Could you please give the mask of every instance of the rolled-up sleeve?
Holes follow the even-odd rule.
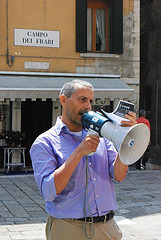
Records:
[[[58,195],[56,194],[56,190],[54,180],[54,172],[57,167],[57,163],[56,158],[54,155],[53,150],[50,144],[46,139],[45,142],[43,138],[38,138],[40,139],[35,140],[30,150],[30,155],[31,157],[35,180],[41,193],[41,194],[45,200],[46,201],[53,201]]]
[[[107,144],[108,153],[109,169],[110,174],[111,178],[113,178],[116,182],[120,182],[115,179],[114,168],[114,163],[118,154],[118,153],[112,142],[111,143],[108,139],[106,144]],[[127,172],[128,174],[128,169]]]

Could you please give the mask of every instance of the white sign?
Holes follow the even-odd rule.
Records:
[[[23,46],[43,47],[50,47],[59,48],[60,46],[60,32],[58,31],[51,31],[27,29],[14,29],[14,45]]]
[[[49,66],[49,62],[31,62],[25,61],[24,64],[24,68],[27,69],[34,69],[45,70],[49,70],[50,64]]]

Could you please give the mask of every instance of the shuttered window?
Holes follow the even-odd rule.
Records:
[[[96,0],[77,0],[76,3],[76,52],[106,52],[119,54],[123,53],[123,0],[100,0],[102,1]],[[96,27],[101,24],[101,31]],[[87,31],[88,28],[88,33]]]
[[[88,0],[87,3],[87,51],[98,52],[109,52],[109,5],[109,0]]]

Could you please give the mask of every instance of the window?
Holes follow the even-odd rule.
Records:
[[[8,131],[9,131],[10,127],[10,103],[9,99],[5,99],[4,101],[0,101],[0,138],[4,138],[5,133]]]
[[[110,99],[106,99],[102,100],[97,98],[96,100],[95,98],[92,106],[92,110],[96,112],[98,111],[99,113],[101,108],[102,109],[107,112],[112,112],[113,110],[113,101],[110,101]]]
[[[110,53],[119,54],[123,53],[123,0],[117,0],[113,1],[109,0],[76,0],[76,51],[82,53],[89,52],[106,52]]]
[[[109,19],[109,6],[108,1],[104,0],[96,1],[98,0],[88,0],[87,5],[87,51],[92,51],[94,52],[99,51],[104,52],[108,52],[109,48],[108,47]]]

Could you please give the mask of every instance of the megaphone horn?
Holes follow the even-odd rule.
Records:
[[[119,157],[122,163],[126,165],[130,165],[134,163],[141,158],[144,153],[146,150],[149,144],[150,138],[150,131],[147,125],[141,123],[135,125],[131,127],[124,127],[117,124],[116,124],[106,117],[105,118],[102,114],[93,112],[94,111],[90,111],[82,115],[82,125],[88,129],[91,129],[99,134],[99,136],[102,136],[112,141],[117,150],[119,154]]]

